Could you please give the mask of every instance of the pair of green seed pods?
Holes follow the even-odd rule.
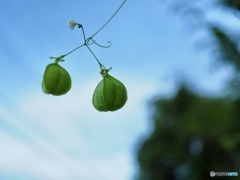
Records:
[[[102,76],[104,77],[103,78],[99,83],[96,88],[93,95],[92,102],[92,103],[96,110],[101,111],[115,111],[121,109],[125,104],[127,100],[127,92],[126,88],[123,83],[108,74],[108,71],[103,71]],[[68,72],[62,67],[57,63],[52,63],[47,66],[44,73],[42,84],[42,88],[43,92],[47,94],[51,94],[57,96],[65,94],[71,89],[71,78]]]

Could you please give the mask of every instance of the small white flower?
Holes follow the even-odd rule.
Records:
[[[68,24],[68,27],[73,30],[78,23],[71,19],[70,19],[67,24]]]

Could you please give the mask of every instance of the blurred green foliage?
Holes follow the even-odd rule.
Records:
[[[215,41],[216,51],[218,55],[218,59],[222,61],[223,62],[228,63],[232,65],[236,68],[237,71],[240,71],[240,52],[238,46],[239,43],[238,42],[234,36],[229,35],[220,28],[212,25],[212,26],[209,27],[212,33],[215,38]]]
[[[155,109],[153,113],[152,123],[154,128],[152,132],[140,145],[138,151],[137,158],[139,165],[139,173],[137,179],[142,180],[202,180],[211,179],[210,174],[211,171],[220,172],[238,172],[240,176],[240,90],[239,71],[240,73],[240,54],[238,38],[234,34],[229,34],[221,27],[215,24],[208,23],[207,29],[211,34],[213,41],[213,48],[217,53],[217,61],[223,64],[229,64],[235,68],[235,75],[226,88],[231,93],[226,96],[216,98],[204,97],[191,91],[189,87],[183,84],[179,89],[176,95],[171,98],[160,98],[154,101],[152,105]],[[230,0],[220,0],[217,2],[227,9],[232,9],[234,12],[240,3],[240,1]],[[222,179],[229,179],[229,177],[218,177]],[[239,177],[231,177],[233,179],[239,179]]]
[[[240,0],[220,0],[219,3],[226,7],[233,8],[234,8],[238,7],[240,2],[238,1]]]
[[[182,86],[175,97],[170,99],[159,99],[154,103],[155,111],[153,119],[154,129],[151,135],[144,142],[139,150],[138,156],[138,160],[140,167],[140,175],[139,179],[148,180],[156,179],[165,180],[184,179],[201,180],[210,178],[210,171],[221,172],[237,172],[240,168],[240,123],[239,119],[240,111],[240,100],[230,101],[221,98],[213,99],[197,95],[191,92],[184,86]]]

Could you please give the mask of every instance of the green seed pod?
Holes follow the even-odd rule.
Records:
[[[99,111],[115,111],[121,109],[125,104],[127,100],[127,92],[126,88],[123,83],[111,76],[107,73],[106,72],[103,76],[103,80],[98,84],[94,92],[92,100],[93,106]]]
[[[65,94],[71,89],[71,78],[68,72],[62,67],[57,63],[52,63],[47,66],[44,73],[42,84],[42,88],[43,92],[47,94],[51,94],[57,96]]]

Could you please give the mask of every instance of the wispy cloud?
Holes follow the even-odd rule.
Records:
[[[0,172],[19,173],[30,175],[33,177],[53,179],[100,179],[130,179],[134,171],[134,157],[132,157],[132,151],[136,138],[147,129],[145,125],[147,123],[144,108],[145,99],[154,91],[154,86],[138,83],[130,82],[126,82],[128,89],[129,99],[125,107],[119,111],[115,112],[102,113],[95,110],[91,103],[92,93],[96,85],[95,80],[89,83],[84,85],[83,89],[76,87],[71,90],[67,95],[59,97],[49,96],[37,91],[21,99],[21,101],[15,102],[15,109],[12,110],[3,106],[0,112],[2,123],[8,123],[9,129],[3,128],[0,134]]]

